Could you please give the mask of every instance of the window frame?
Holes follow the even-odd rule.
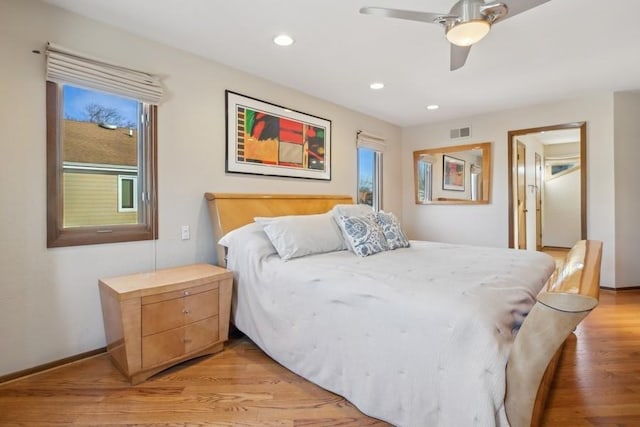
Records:
[[[372,207],[374,211],[378,211],[382,210],[382,160],[383,152],[369,147],[359,146],[357,149],[357,194],[359,194],[360,180],[360,150],[367,150],[373,152],[373,163],[372,196]]]
[[[63,224],[64,206],[63,167],[63,156],[61,132],[62,110],[62,84],[46,81],[46,111],[47,129],[46,133],[47,155],[47,248],[148,240],[158,239],[157,167],[157,106],[142,102],[144,122],[139,131],[142,141],[139,159],[138,185],[143,196],[138,205],[138,224],[87,226],[65,228]]]

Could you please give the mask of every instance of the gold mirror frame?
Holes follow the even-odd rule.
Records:
[[[413,152],[414,176],[414,192],[416,204],[490,204],[491,176],[491,142],[484,142],[472,144],[417,150]],[[481,150],[481,171],[478,175],[482,184],[477,193],[477,199],[472,199],[470,194],[471,167],[479,168],[477,164],[473,165],[467,161],[468,157],[465,152],[471,152]],[[429,190],[420,190],[421,177],[424,173],[421,163],[425,164],[424,168],[431,169],[431,188],[438,186],[436,193],[445,192],[435,197],[428,197]],[[447,160],[452,163],[452,167],[460,169],[462,176],[457,183],[450,182],[445,184],[444,168],[445,156],[447,156]],[[429,156],[433,161],[425,161]],[[432,166],[426,166],[427,162]],[[450,188],[444,188],[446,184]]]

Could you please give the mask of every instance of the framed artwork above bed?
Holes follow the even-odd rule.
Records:
[[[225,94],[226,106],[226,172],[326,180],[331,180],[331,121],[227,90]]]

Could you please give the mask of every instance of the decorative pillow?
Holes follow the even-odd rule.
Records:
[[[370,213],[365,216],[356,216],[352,217],[342,216],[338,219],[340,226],[350,245],[354,253],[362,257],[388,250],[389,247],[383,231],[376,221],[376,217],[374,213]]]
[[[266,234],[282,259],[286,260],[307,255],[343,250],[347,249],[341,233],[331,213],[327,212],[323,214],[282,216],[278,217],[256,217],[255,221],[262,225]]]
[[[388,243],[389,249],[393,250],[393,249],[409,247],[411,245],[402,230],[398,218],[392,213],[386,213],[381,211],[376,213],[375,212],[376,221],[381,228]]]
[[[349,250],[355,253],[355,249],[351,245],[349,238],[342,228],[340,224],[340,217],[363,217],[370,214],[374,213],[374,212],[371,206],[362,204],[338,204],[333,207],[331,211],[333,215],[335,221],[340,227],[342,232],[343,238],[346,243]]]

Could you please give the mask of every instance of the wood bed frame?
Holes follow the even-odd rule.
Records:
[[[577,243],[568,254],[563,264],[558,267],[538,296],[537,301],[523,323],[512,348],[506,368],[506,388],[505,405],[507,417],[512,427],[522,427],[537,426],[542,418],[545,402],[565,340],[588,313],[597,306],[599,299],[599,283],[602,245],[600,241],[583,240]],[[234,194],[226,193],[205,193],[216,240],[232,230],[249,223],[257,216],[274,216],[325,213],[337,204],[353,204],[352,197],[339,195]],[[223,265],[225,257],[224,248],[218,245],[217,253],[219,265]]]

